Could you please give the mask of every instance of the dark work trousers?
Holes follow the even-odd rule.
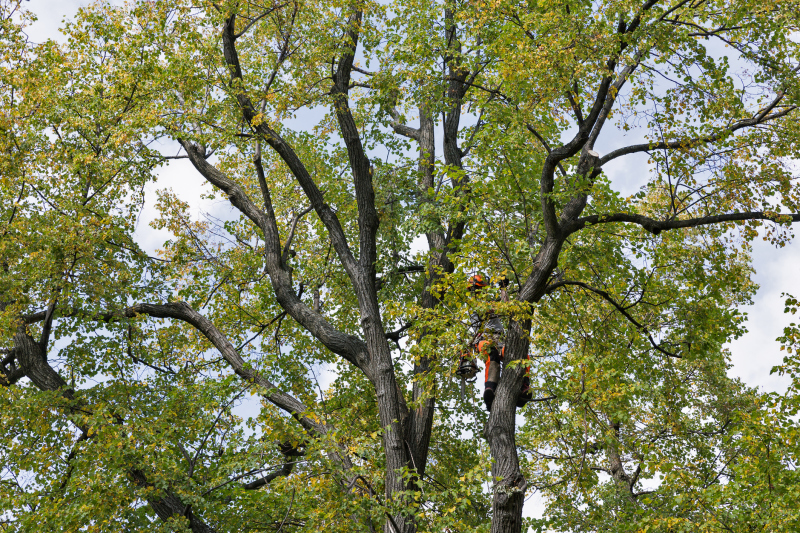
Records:
[[[484,399],[487,411],[491,411],[491,407],[495,396],[495,392],[500,378],[501,373],[502,355],[496,344],[490,341],[481,340],[478,344],[478,349],[481,354],[486,357],[485,370],[485,382]]]
[[[478,351],[486,357],[485,370],[485,380],[484,399],[487,411],[491,411],[492,404],[495,397],[496,388],[500,378],[503,358],[504,354],[504,348],[498,349],[496,345],[490,341],[483,340],[478,343]],[[527,375],[523,378],[522,389],[515,405],[520,408],[525,406],[532,398],[532,392],[530,389],[530,379]]]

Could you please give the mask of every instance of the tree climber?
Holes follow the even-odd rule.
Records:
[[[491,411],[497,385],[501,376],[502,364],[505,348],[504,344],[505,332],[501,318],[493,308],[484,313],[473,312],[470,316],[472,333],[472,353],[479,353],[486,358],[484,396],[487,411]],[[470,353],[462,355],[457,373],[462,377],[462,399],[464,382],[476,375],[477,369],[474,356]],[[469,290],[477,294],[490,284],[488,276],[477,274],[469,278]],[[531,399],[530,380],[526,375],[516,407],[522,407]],[[500,288],[500,300],[507,303],[509,299],[507,292],[508,279],[504,275],[497,281]]]

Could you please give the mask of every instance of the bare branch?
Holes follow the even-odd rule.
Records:
[[[758,125],[786,116],[798,107],[794,105],[788,106],[774,113],[769,114],[784,97],[784,93],[779,93],[777,97],[766,107],[750,119],[744,119],[724,128],[716,133],[705,137],[698,137],[665,142],[645,143],[629,146],[612,151],[600,160],[600,166],[614,159],[628,154],[658,150],[690,149],[699,145],[713,143],[740,129]]]
[[[249,23],[238,33],[234,35],[234,39],[238,39],[243,35],[256,23],[263,18],[280,9],[288,5],[288,3],[284,3],[273,7],[269,9],[260,15],[251,19]]]
[[[610,303],[630,322],[645,334],[648,338],[653,348],[667,356],[674,358],[682,358],[682,356],[665,350],[654,340],[648,328],[636,320],[627,312],[626,308],[621,305],[607,292],[593,287],[585,283],[577,281],[570,281],[564,280],[549,285],[546,290],[546,294],[551,293],[559,288],[567,286],[576,286],[597,294]]]
[[[300,212],[295,215],[291,224],[290,230],[285,243],[282,254],[282,260],[285,265],[288,260],[289,256],[291,252],[291,244],[295,234],[297,224],[303,216],[312,210],[312,207],[308,206],[310,207],[304,209]]]

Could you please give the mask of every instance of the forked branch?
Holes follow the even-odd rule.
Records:
[[[550,284],[545,291],[547,295],[560,288],[567,286],[576,286],[593,293],[596,294],[614,306],[625,318],[646,335],[653,348],[663,354],[673,358],[682,358],[682,356],[666,350],[661,347],[654,339],[648,328],[639,322],[619,303],[607,292],[596,288],[582,282],[565,280]]]

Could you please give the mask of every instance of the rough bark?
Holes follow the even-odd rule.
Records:
[[[594,179],[599,176],[602,159],[590,149],[599,135],[620,89],[638,63],[624,67],[618,77],[606,76],[599,84],[591,108],[585,117],[578,106],[573,106],[579,126],[576,134],[570,141],[550,151],[544,162],[540,177],[540,197],[546,237],[535,258],[532,271],[518,292],[518,300],[534,305],[546,293],[548,282],[557,265],[560,252],[573,227],[582,226],[577,221],[587,204],[588,192]],[[514,418],[517,398],[524,375],[523,366],[515,366],[504,371],[497,389],[492,411],[487,424],[486,433],[493,459],[493,475],[501,480],[496,481],[493,502],[492,533],[517,533],[521,532],[521,515],[526,483],[520,471],[514,436]],[[588,185],[583,184],[563,206],[560,216],[551,197],[554,190],[556,170],[564,160],[582,152],[576,174],[564,177],[570,187],[588,177]],[[506,364],[527,357],[529,323],[512,320],[506,339]],[[614,71],[620,56],[628,44],[623,40],[617,53],[608,59],[607,66],[610,72]],[[630,24],[619,24],[620,34],[633,32],[639,25],[641,16],[635,16]],[[648,0],[643,6],[643,10],[650,9],[657,0]]]
[[[237,96],[244,118],[282,158],[293,174],[327,229],[339,258],[349,277],[359,303],[363,341],[353,337],[347,339],[353,347],[338,347],[334,352],[343,356],[363,371],[375,388],[381,425],[384,429],[383,440],[386,463],[386,498],[406,489],[399,471],[409,463],[405,440],[408,409],[396,380],[391,353],[378,304],[375,278],[376,234],[379,221],[375,210],[371,168],[362,146],[357,128],[348,108],[347,93],[361,14],[356,10],[347,21],[344,51],[338,61],[332,93],[342,136],[347,148],[354,179],[358,209],[360,258],[356,261],[335,214],[323,200],[321,192],[293,150],[277,133],[262,122],[254,123],[255,109],[248,97],[239,88]],[[346,336],[330,328],[321,316],[306,307],[292,291],[288,274],[278,255],[280,242],[273,210],[265,190],[266,213],[259,210],[240,188],[207,162],[196,147],[190,160],[207,179],[227,192],[234,207],[240,209],[265,232],[266,247],[274,249],[265,255],[267,267],[280,304],[289,314],[316,336],[325,329],[329,338],[341,339]],[[232,86],[239,87],[244,80],[235,45],[236,14],[231,14],[225,22],[222,33],[224,57],[231,70]],[[184,142],[188,152],[192,146]]]
[[[496,480],[493,487],[492,518],[491,533],[519,532],[522,526],[521,520],[527,483],[520,470],[515,438],[515,417],[517,400],[520,393],[525,372],[525,367],[521,365],[508,366],[509,362],[522,359],[521,354],[527,354],[528,344],[526,333],[530,327],[530,322],[512,322],[507,335],[505,368],[498,386],[485,432],[493,459],[492,476]]]

